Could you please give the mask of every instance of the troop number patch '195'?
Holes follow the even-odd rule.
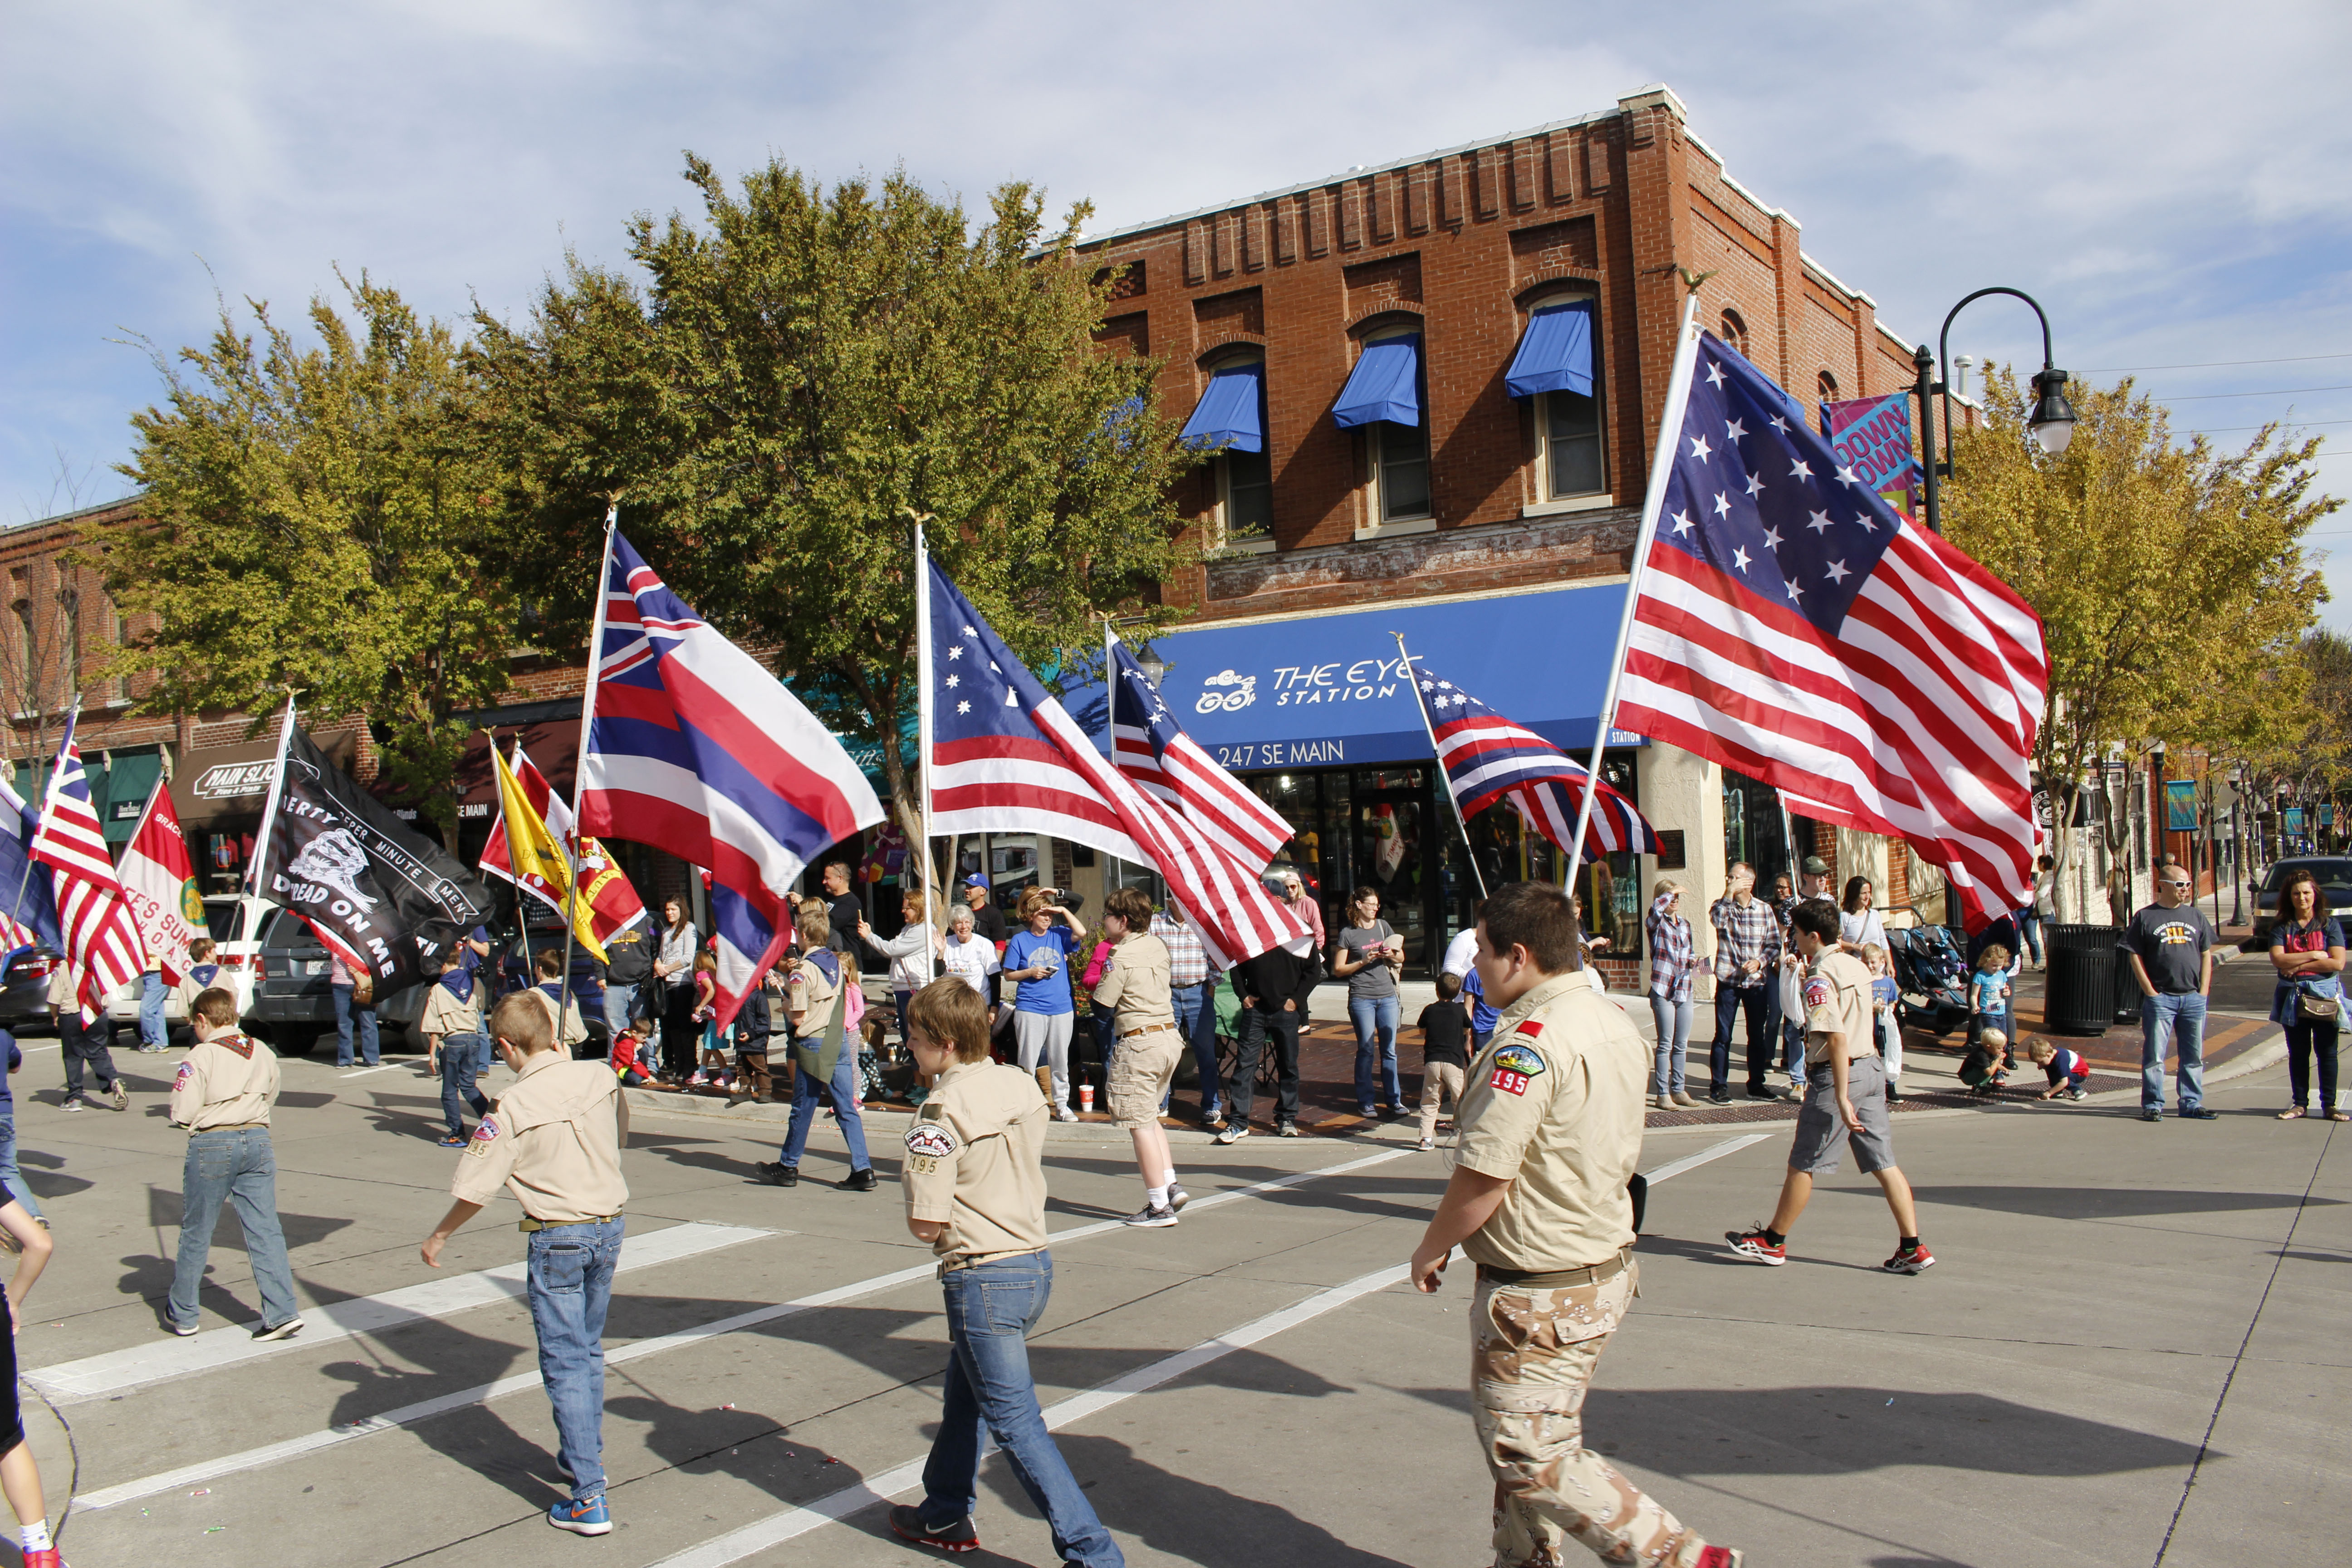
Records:
[[[922,1157],[941,1158],[953,1154],[959,1147],[954,1135],[948,1128],[937,1122],[919,1121],[910,1127],[905,1137],[905,1145],[910,1154]]]

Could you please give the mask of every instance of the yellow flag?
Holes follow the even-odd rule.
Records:
[[[548,896],[560,908],[571,910],[578,943],[601,963],[608,954],[594,934],[594,909],[587,900],[572,900],[572,872],[567,858],[545,823],[525,795],[505,757],[493,746],[491,752],[500,799],[509,863],[518,887]]]

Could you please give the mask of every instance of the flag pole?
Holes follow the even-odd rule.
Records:
[[[600,674],[603,637],[605,628],[614,542],[617,529],[618,493],[609,500],[603,538],[602,556],[587,658],[579,741],[575,754],[574,788],[575,834],[578,828],[577,811]],[[565,942],[555,1022],[555,1037],[561,1042],[562,1024],[572,1003],[572,963],[577,922],[579,878],[577,866],[568,847],[558,846],[571,868],[566,912]],[[518,886],[518,917],[521,921],[522,908]],[[510,834],[509,847],[510,868],[514,853]],[[608,1041],[608,1051],[618,1043]]]
[[[1481,900],[1489,895],[1467,833],[1466,821],[1442,758],[1427,709],[1415,684],[1414,700],[1432,747],[1433,759],[1444,792],[1453,808]],[[1405,679],[1411,683],[1416,680],[1410,654],[1402,634],[1391,632],[1398,644]]]
[[[296,689],[289,686],[260,828],[257,837],[254,860],[249,871],[249,897],[242,902],[239,923],[240,943],[252,939],[253,907],[266,893],[265,868],[275,818],[281,805],[284,769],[296,714]],[[246,965],[246,980],[253,984],[253,963]]]
[[[919,825],[921,837],[914,856],[922,871],[925,922],[928,929],[935,918],[933,905],[938,873],[933,862],[931,843],[933,725],[931,600],[928,551],[924,530],[928,515],[908,509],[913,526],[919,721],[918,751]],[[924,946],[926,982],[937,977],[937,953],[927,939]]]
[[[519,869],[515,866],[514,845],[505,809],[505,780],[500,772],[500,761],[497,752],[495,731],[493,726],[484,731],[488,738],[493,771],[493,784],[498,803],[499,827],[509,855],[509,880],[515,892],[515,905],[525,962],[525,989],[536,984],[534,964],[528,931],[528,919]]]
[[[53,758],[49,775],[44,784],[41,807],[37,813],[37,818],[45,817],[48,789],[54,784],[66,746],[72,739],[81,702],[81,692],[76,691],[71,704],[68,723],[58,752]],[[23,899],[29,883],[30,868],[33,863],[31,842],[26,842],[25,865],[22,869],[12,921],[21,926]],[[9,826],[12,833],[22,826],[19,822]],[[35,837],[38,837],[37,826]]]
[[[1569,868],[1562,887],[1572,895],[1600,783],[1604,750],[1613,723],[1641,586],[1659,523],[1675,459],[1675,448],[1694,374],[1698,334],[1696,293],[1688,293],[1680,323],[1641,520],[1631,558],[1631,568],[1614,648],[1589,762],[1587,783],[1568,858]]]

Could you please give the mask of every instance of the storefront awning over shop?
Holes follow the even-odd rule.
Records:
[[[1415,427],[1423,421],[1418,390],[1421,336],[1414,334],[1377,340],[1366,344],[1334,408],[1335,424],[1345,429],[1382,420]]]
[[[1542,308],[1533,311],[1506,378],[1507,391],[1513,398],[1561,390],[1590,397],[1593,392],[1592,350],[1593,302],[1578,300]]]
[[[135,835],[140,818],[163,769],[160,752],[153,749],[112,752],[104,761],[104,780],[92,779],[93,803],[97,805],[104,837],[112,844],[126,843]]]
[[[1223,765],[1241,772],[1429,759],[1433,750],[1400,663],[1394,633],[1402,633],[1412,653],[1517,723],[1579,755],[1591,744],[1625,588],[1613,584],[1168,633],[1153,640],[1152,653],[1168,666],[1160,689],[1189,733]],[[1100,745],[1105,730],[1103,691],[1096,687],[1069,692],[1065,704]],[[1641,737],[1617,732],[1612,745],[1643,745]]]
[[[247,832],[257,826],[265,804],[277,748],[274,731],[268,739],[236,746],[193,750],[178,759],[172,787],[173,803],[184,828]],[[357,737],[346,731],[329,737],[313,737],[331,763],[348,773],[355,763]]]
[[[1181,435],[1188,444],[1259,453],[1264,447],[1261,415],[1264,366],[1260,362],[1223,366],[1213,374]]]

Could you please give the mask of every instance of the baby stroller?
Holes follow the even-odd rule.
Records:
[[[1905,1027],[1920,1027],[1939,1037],[1965,1022],[1969,1014],[1966,987],[1967,966],[1948,928],[1938,925],[1887,930],[1890,964],[1898,988],[1897,1019]]]

